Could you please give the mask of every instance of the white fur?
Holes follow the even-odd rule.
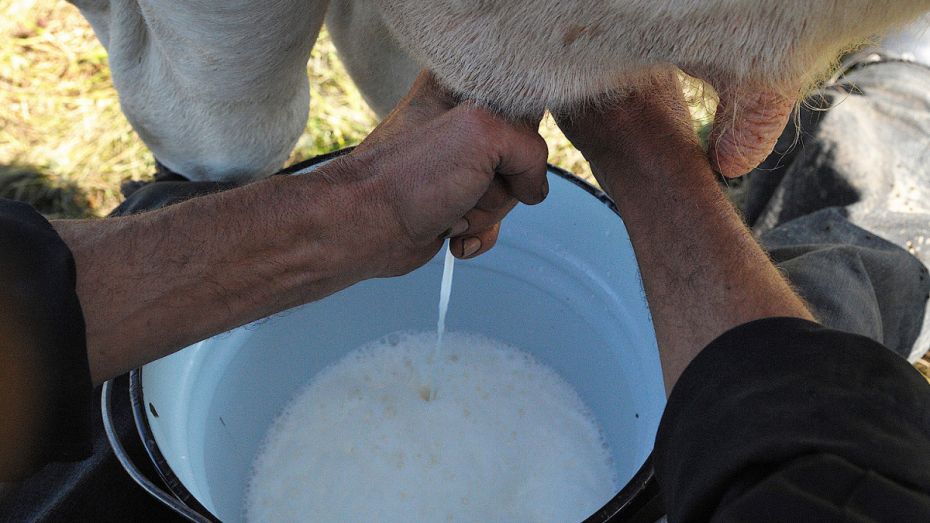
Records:
[[[791,0],[540,0],[374,0],[398,41],[453,89],[512,115],[539,113],[543,107],[559,108],[612,89],[620,76],[660,63],[672,63],[694,75],[708,80],[719,90],[745,91],[746,86],[792,96],[824,74],[841,51],[911,19],[930,8],[929,0],[835,0],[814,2]]]
[[[112,77],[125,115],[154,155],[168,167],[195,180],[252,180],[272,173],[282,166],[306,124],[309,107],[309,87],[305,66],[324,19],[326,2],[317,2],[316,10],[303,0],[239,1],[185,0],[180,2],[152,0],[86,0],[75,1],[108,51]]]
[[[125,114],[157,158],[169,167],[194,179],[249,181],[271,173],[282,165],[305,125],[308,109],[308,89],[305,64],[329,6],[328,24],[349,71],[376,110],[383,115],[406,90],[420,65],[430,68],[452,89],[512,116],[563,107],[611,89],[619,77],[658,63],[670,62],[712,83],[722,94],[764,90],[792,96],[825,73],[840,51],[930,10],[930,0],[546,0],[307,0],[237,1],[75,0],[109,51],[111,70]]]
[[[408,92],[421,67],[402,50],[399,43],[393,38],[372,0],[331,0],[327,11],[326,26],[348,71],[359,87],[366,100],[379,115],[386,116],[398,101]]]

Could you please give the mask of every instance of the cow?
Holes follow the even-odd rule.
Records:
[[[281,0],[270,2],[193,0],[167,3],[154,0],[74,0],[109,51],[111,71],[126,116],[161,164],[191,179],[247,181],[265,176],[280,168],[301,133],[308,115],[308,82],[304,66],[324,20],[352,78],[379,115],[385,115],[407,89],[420,69],[427,68],[454,93],[515,119],[541,114],[542,110],[564,111],[608,93],[618,94],[654,67],[673,65],[715,87],[719,97],[715,129],[709,144],[718,171],[728,176],[743,175],[767,156],[801,97],[828,76],[840,55],[930,10],[930,0],[825,0],[820,2],[743,0],[505,0]]]

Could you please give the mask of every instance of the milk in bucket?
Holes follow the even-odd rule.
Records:
[[[522,350],[478,335],[452,332],[444,336],[454,260],[446,247],[437,333],[396,333],[357,349],[315,377],[290,403],[269,430],[256,461],[247,496],[246,515],[247,521],[476,521],[516,521],[553,522],[580,521],[596,510],[619,488],[609,450],[591,413],[567,382]]]

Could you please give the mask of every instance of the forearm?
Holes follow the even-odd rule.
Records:
[[[656,331],[667,391],[671,391],[679,376],[695,356],[715,338],[732,328],[753,320],[767,317],[784,316],[813,319],[804,304],[773,265],[720,190],[708,165],[701,154],[680,154],[669,150],[661,161],[639,161],[635,155],[628,156],[615,168],[607,161],[593,167],[616,202],[627,227],[639,264]]]
[[[539,203],[546,191],[546,146],[534,128],[516,127],[476,106],[460,105],[424,73],[398,107],[354,152],[331,161],[312,174],[294,177],[278,176],[234,190],[201,197],[154,212],[99,221],[61,221],[53,224],[72,252],[77,268],[77,292],[85,317],[88,359],[95,384],[232,327],[323,297],[364,279],[404,275],[429,261],[442,246],[442,237],[451,234],[461,256],[476,256],[492,247],[497,236],[497,225],[517,201]],[[466,252],[465,242],[480,246]]]
[[[161,210],[128,217],[91,221],[60,221],[52,223],[74,254],[77,270],[77,290],[86,322],[88,355],[94,384],[102,381],[212,335],[265,316],[322,297],[368,277],[363,248],[352,244],[351,228],[361,226],[346,198],[350,188],[335,186],[313,175],[301,177],[276,177],[235,190],[202,197]]]

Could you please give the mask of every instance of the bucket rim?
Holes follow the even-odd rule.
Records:
[[[580,523],[655,522],[665,514],[661,502],[661,492],[654,473],[653,456],[651,451],[643,464],[630,480],[601,508]],[[173,496],[189,508],[212,522],[221,523],[220,519],[208,509],[191,493],[172,469],[160,449],[147,418],[142,381],[142,366],[129,372],[129,391],[133,418],[142,443],[158,474]],[[620,218],[620,213],[612,199],[604,192],[587,181],[564,169],[547,163],[548,171],[580,188],[598,200]],[[291,175],[301,173],[311,167],[349,153],[355,148],[348,147],[299,162],[280,171],[275,175]],[[134,477],[139,472],[127,469],[127,473]]]

